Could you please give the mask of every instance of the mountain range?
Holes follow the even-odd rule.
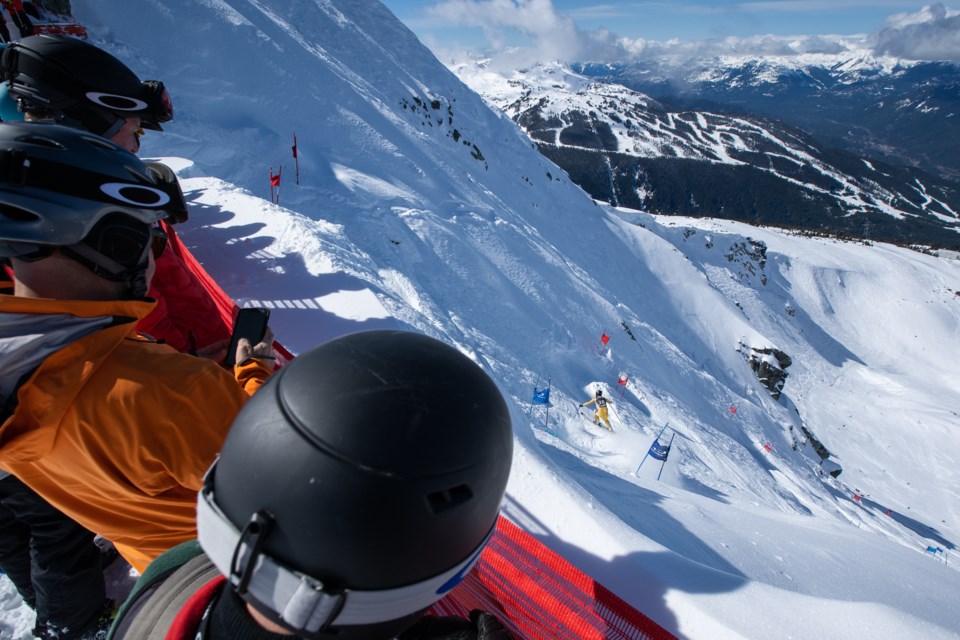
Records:
[[[813,133],[821,144],[846,150],[865,157],[921,168],[932,174],[955,180],[960,179],[960,155],[956,149],[956,140],[960,139],[960,65],[950,62],[909,60],[879,55],[865,48],[845,48],[842,52],[783,56],[723,56],[689,59],[666,56],[616,65],[602,64],[573,65],[576,70],[604,82],[615,82],[655,97],[676,108],[764,115]]]
[[[483,63],[454,66],[456,73],[527,132],[541,152],[567,171],[571,179],[597,199],[619,206],[658,213],[724,218],[896,243],[955,248],[959,247],[960,184],[919,169],[868,158],[830,146],[801,129],[769,116],[733,112],[727,107],[712,110],[681,108],[613,82],[615,78],[643,78],[652,87],[673,86],[656,74],[642,72],[636,64],[621,68],[592,66],[588,77],[560,64],[546,64],[504,74],[490,72]],[[778,75],[762,64],[752,68],[751,82],[741,76],[735,83],[732,70],[692,73],[702,78],[714,78],[712,87],[744,86],[759,92],[761,80],[779,91]]]

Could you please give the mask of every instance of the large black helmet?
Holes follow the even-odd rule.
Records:
[[[234,422],[198,501],[199,543],[237,592],[260,612],[301,637],[358,640],[392,638],[456,585],[475,563],[493,531],[511,466],[512,432],[508,409],[497,387],[478,365],[455,349],[427,336],[401,331],[367,331],[335,339],[300,356],[277,373],[249,401]]]
[[[143,277],[148,258],[146,253],[156,232],[151,227],[171,213],[186,210],[179,186],[118,145],[91,133],[50,123],[0,122],[0,257],[28,260],[45,257],[56,249],[86,265],[101,277],[130,284],[132,297],[142,297],[146,292]]]
[[[172,102],[162,83],[157,81],[141,81],[127,66],[105,51],[89,43],[70,36],[44,34],[24,38],[6,47],[2,56],[3,78],[9,81],[9,93],[21,103],[24,110],[49,114],[59,123],[84,129],[108,138],[112,137],[122,126],[126,117],[140,116],[142,128],[161,130],[160,123],[170,121],[173,115]]]

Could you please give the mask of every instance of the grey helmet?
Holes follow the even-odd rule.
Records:
[[[112,137],[122,125],[127,116],[140,116],[142,128],[161,130],[160,124],[173,118],[172,101],[162,82],[152,80],[143,82],[122,62],[107,52],[89,43],[70,36],[44,34],[26,37],[6,47],[0,60],[3,78],[9,81],[9,92],[21,105],[22,110],[50,114],[58,123],[87,130],[108,138]]]
[[[452,347],[423,335],[400,331],[367,331],[341,337],[308,351],[281,369],[251,398],[235,420],[198,500],[198,541],[237,593],[260,613],[301,637],[346,640],[381,640],[395,636],[456,585],[473,566],[493,532],[511,466],[512,432],[509,411],[496,385],[477,364]]]
[[[146,295],[144,275],[147,264],[147,251],[156,232],[150,228],[173,213],[187,210],[179,185],[116,144],[86,131],[48,123],[0,122],[0,257],[28,260],[43,258],[57,249],[89,267],[101,277],[130,284],[132,298]]]

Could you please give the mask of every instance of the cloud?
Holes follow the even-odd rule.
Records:
[[[623,38],[605,29],[587,30],[578,27],[572,15],[557,11],[552,0],[441,0],[425,11],[432,22],[461,27],[474,27],[482,30],[489,49],[487,53],[493,66],[507,69],[527,66],[540,62],[622,62],[668,56],[674,60],[721,56],[796,56],[808,54],[840,54],[846,51],[873,49],[876,53],[909,59],[960,60],[960,11],[948,9],[939,3],[928,6],[916,13],[903,13],[890,16],[879,30],[869,37],[812,35],[796,36],[732,36],[698,40],[655,40]],[[841,0],[770,0],[725,5],[722,10],[754,8],[787,11],[821,9]],[[579,9],[577,16],[589,11],[591,16],[604,15],[615,21],[621,6],[598,4]],[[696,4],[685,6],[688,11],[721,11],[719,7]],[[847,0],[854,3],[875,6],[879,0]],[[445,53],[452,60],[463,57],[451,52]]]
[[[425,10],[428,18],[452,25],[482,28],[491,50],[502,51],[519,36],[526,41],[527,46],[510,48],[508,56],[526,58],[526,63],[553,61],[571,62],[579,60],[606,60],[623,59],[625,52],[613,34],[604,29],[589,31],[580,29],[570,16],[557,12],[550,0],[443,0]]]
[[[872,36],[876,53],[895,56],[908,59],[960,61],[960,11],[945,8],[941,3],[924,7],[920,12],[912,14],[901,13],[889,17],[882,28]]]
[[[639,39],[635,40],[621,39],[620,43],[633,59],[645,59],[659,57],[684,58],[688,59],[721,56],[797,56],[807,54],[839,54],[859,45],[859,39],[849,37],[842,39],[819,36],[798,36],[790,37],[765,35],[763,36],[737,37],[733,36],[712,39],[655,41]]]

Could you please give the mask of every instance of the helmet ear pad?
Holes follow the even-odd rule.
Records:
[[[122,213],[108,214],[96,224],[91,231],[81,242],[99,253],[108,257],[122,266],[129,270],[145,267],[148,255],[147,248],[151,243],[150,225],[144,223]]]
[[[70,125],[75,123],[66,121],[72,118],[80,128],[108,139],[112,139],[120,130],[125,123],[126,119],[109,110],[83,103],[64,111],[67,117],[63,123]]]
[[[89,234],[76,244],[60,247],[61,253],[88,268],[99,277],[115,282],[123,282],[127,284],[126,294],[135,300],[144,297],[148,291],[147,272],[152,238],[149,224],[142,222],[122,213],[113,213],[105,216],[93,226]]]

